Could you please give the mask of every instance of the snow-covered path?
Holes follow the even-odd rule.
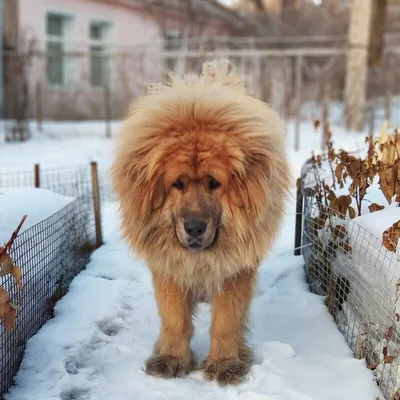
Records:
[[[252,308],[252,320],[250,342],[255,352],[256,360],[246,381],[238,387],[219,388],[215,383],[203,382],[201,372],[192,373],[185,378],[170,380],[162,380],[147,376],[142,369],[144,361],[149,355],[157,335],[159,322],[149,274],[142,263],[133,261],[118,233],[118,220],[115,203],[104,206],[106,244],[93,254],[91,263],[72,283],[69,293],[56,305],[56,317],[45,325],[28,343],[26,354],[15,384],[6,400],[101,400],[206,399],[275,400],[375,400],[380,394],[364,361],[354,359],[323,303],[323,299],[308,292],[302,268],[302,258],[291,255],[294,227],[293,207],[289,208],[283,230],[272,255],[262,265],[258,287]],[[196,323],[196,332],[192,347],[200,360],[206,356],[209,340],[208,333],[210,318],[209,305],[201,305]]]

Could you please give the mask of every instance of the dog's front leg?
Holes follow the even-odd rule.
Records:
[[[239,274],[233,279],[226,282],[223,286],[223,290],[215,295],[212,302],[212,323],[210,332],[211,338],[211,344],[208,356],[204,364],[204,377],[208,380],[216,380],[220,385],[235,384],[240,383],[243,377],[249,372],[251,360],[251,351],[246,342],[245,337],[249,305],[252,299],[255,274],[255,271],[246,271]]]
[[[162,277],[157,274],[153,273],[153,283],[159,312],[161,319],[161,325],[160,334],[154,348],[154,354],[146,361],[146,372],[150,375],[167,378],[184,376],[194,368],[195,361],[190,349],[190,343],[193,333],[193,326],[192,317],[193,307],[191,295],[185,292],[170,279]]]

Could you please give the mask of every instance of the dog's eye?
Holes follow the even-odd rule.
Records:
[[[172,187],[173,187],[181,191],[185,190],[184,189],[184,183],[179,179],[175,181],[172,185]]]
[[[221,184],[216,180],[212,177],[210,175],[208,185],[209,186],[209,190],[215,190],[221,186]]]

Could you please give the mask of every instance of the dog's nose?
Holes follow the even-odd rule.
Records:
[[[186,221],[185,220],[184,226],[185,232],[189,235],[194,238],[197,238],[204,234],[207,228],[207,224],[204,220],[194,219],[190,219]]]

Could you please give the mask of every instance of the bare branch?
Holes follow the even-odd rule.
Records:
[[[27,215],[24,215],[21,221],[18,226],[14,231],[11,236],[9,240],[1,250],[0,253],[0,259],[8,252],[11,247],[21,228],[27,217]]]

